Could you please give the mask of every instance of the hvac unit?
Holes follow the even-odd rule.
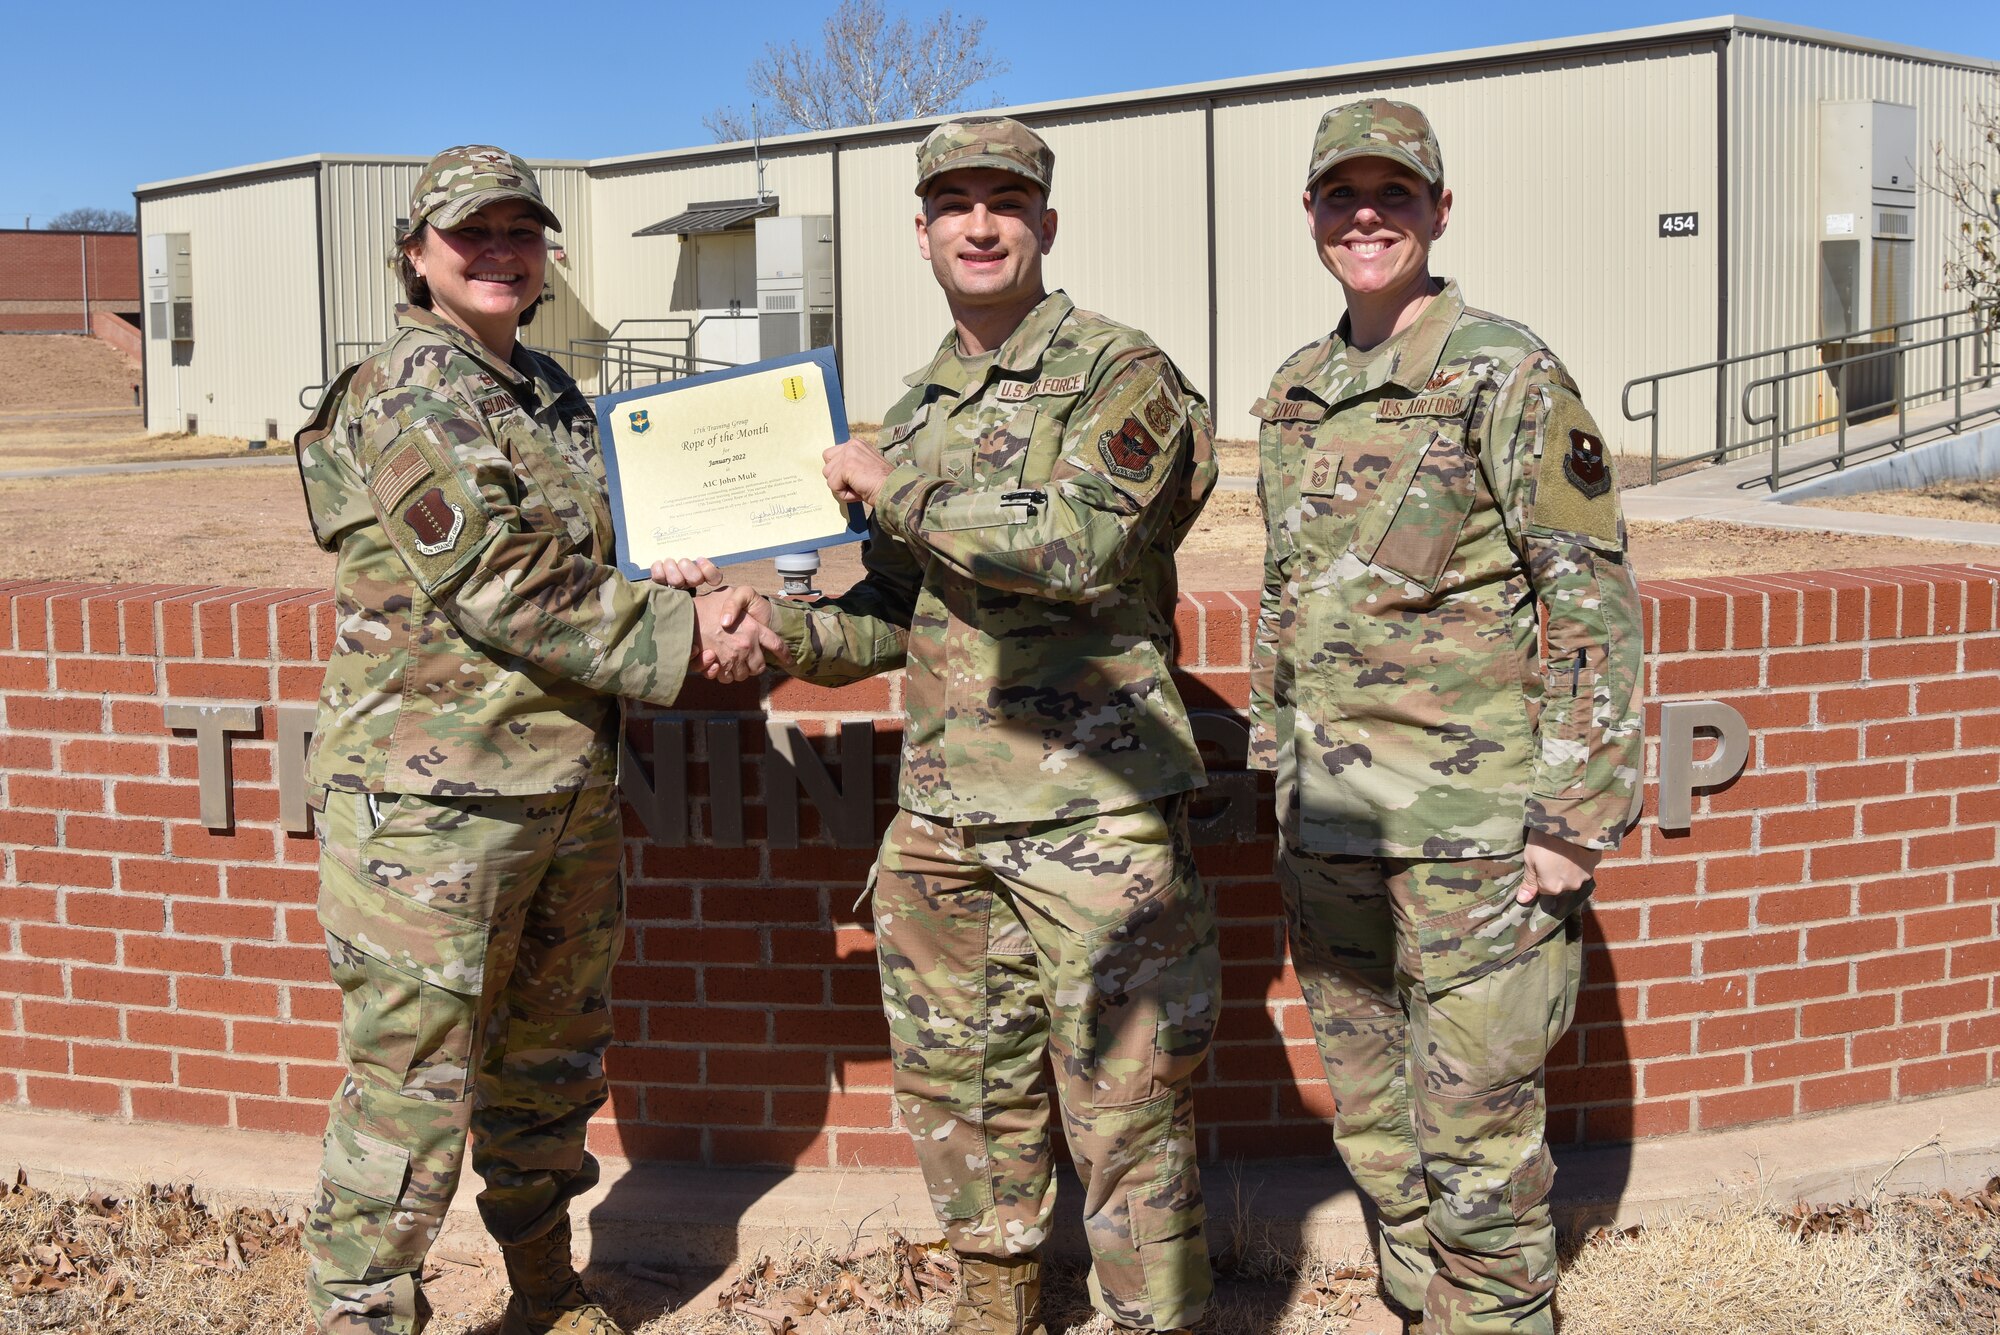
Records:
[[[1895,342],[1900,334],[1879,328],[1912,318],[1917,132],[1916,110],[1911,106],[1871,101],[1821,103],[1818,231],[1820,259],[1820,338],[1826,342]]]
[[[190,239],[187,233],[148,234],[143,242],[144,279],[148,335],[152,340],[193,341],[191,261]]]
[[[833,247],[830,215],[763,217],[755,222],[759,356],[764,359],[828,345],[833,342]]]

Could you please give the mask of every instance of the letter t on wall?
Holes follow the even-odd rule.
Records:
[[[1694,788],[1725,784],[1742,772],[1749,756],[1749,733],[1743,717],[1732,707],[1715,701],[1667,702],[1661,706],[1659,746],[1657,824],[1663,829],[1686,830],[1691,822],[1691,801]],[[1717,733],[1717,744],[1706,758],[1697,762],[1693,756],[1695,734],[1699,729]]]
[[[225,735],[232,733],[253,733],[260,729],[261,707],[256,705],[204,705],[170,704],[164,708],[164,719],[169,729],[195,732],[198,745],[198,775],[201,822],[210,830],[227,830],[232,822],[229,747]]]

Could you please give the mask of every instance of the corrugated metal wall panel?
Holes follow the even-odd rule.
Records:
[[[875,422],[907,390],[901,378],[925,363],[950,325],[949,311],[928,266],[917,251],[914,221],[920,207],[914,194],[915,148],[921,135],[905,141],[842,149],[840,214],[843,384],[851,418]],[[1065,167],[1059,156],[1057,182],[1060,190]]]
[[[1132,112],[1037,126],[1058,156],[1052,200],[1059,214],[1058,238],[1045,266],[1048,285],[1065,289],[1079,305],[1145,331],[1169,354],[1203,394],[1211,393],[1214,382],[1208,347],[1207,246],[1204,112],[1192,110]]]
[[[1319,263],[1299,200],[1313,133],[1325,109],[1354,98],[1384,94],[1423,106],[1439,134],[1455,210],[1434,255],[1434,272],[1458,278],[1470,303],[1528,324],[1565,360],[1618,449],[1643,449],[1644,434],[1621,419],[1616,399],[1628,377],[1713,357],[1717,316],[1715,56],[1711,44],[1702,44],[1568,59],[1551,65],[1453,71],[1398,85],[1270,95],[1219,104],[1215,113],[1218,256],[1219,429],[1227,436],[1255,434],[1247,409],[1283,358],[1337,323],[1342,309],[1339,288]],[[1694,239],[1658,238],[1659,213],[1698,210],[1704,226]]]
[[[422,167],[416,163],[386,162],[329,162],[327,172],[325,239],[329,366],[336,371],[387,339],[402,292],[387,263],[397,218],[407,215],[409,193]],[[563,247],[564,259],[550,261],[548,273],[554,296],[540,307],[523,340],[533,346],[566,352],[569,339],[601,332],[589,313],[591,182],[581,168],[539,166],[536,173],[547,202],[564,224],[563,233],[550,233],[552,245]]]
[[[319,299],[314,224],[316,174],[312,173],[197,189],[141,203],[141,232],[189,234],[195,339],[183,345],[147,337],[144,342],[148,391],[146,422],[148,431],[181,431],[189,414],[197,415],[203,433],[262,439],[269,419],[275,419],[281,436],[293,433],[307,416],[297,401],[300,389],[321,379]]]
[[[1147,331],[1206,393],[1212,381],[1208,364],[1203,122],[1199,108],[1087,118],[1036,125],[1058,156],[1052,200],[1060,215],[1057,239],[1044,270],[1050,288],[1063,287],[1078,304]],[[915,136],[904,142],[841,150],[841,218],[844,376],[851,412],[857,420],[877,420],[906,390],[901,378],[925,363],[951,325],[948,308],[915,242]]]
[[[1819,105],[1824,102],[1868,99],[1914,106],[1917,110],[1918,170],[1927,175],[1935,170],[1934,145],[1961,159],[1980,151],[1966,109],[1994,96],[1994,77],[1979,71],[1753,33],[1737,33],[1730,48],[1732,265],[1735,269],[1730,326],[1731,353],[1746,353],[1818,337],[1818,202]],[[1944,289],[1944,268],[1958,221],[1945,200],[1921,187],[1915,199],[1916,227],[1912,315],[1931,315],[1964,308],[1965,299]],[[1795,422],[1831,415],[1834,407],[1826,376],[1799,378],[1787,406]],[[1744,383],[1780,369],[1775,359],[1738,370],[1729,389],[1732,409]]]

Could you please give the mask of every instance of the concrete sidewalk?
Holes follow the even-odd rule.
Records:
[[[146,462],[63,466],[59,467],[0,471],[0,481],[9,480],[127,475],[189,470],[223,469],[268,466],[276,464],[292,465],[295,457],[290,449],[281,449],[268,452],[230,456]]]
[[[1747,1189],[1777,1203],[1864,1200],[1879,1191],[1974,1190],[2000,1171],[2000,1086],[1948,1096],[1742,1129],[1580,1149],[1557,1148],[1556,1210],[1563,1227],[1626,1226],[1675,1208],[1698,1207]],[[913,1170],[796,1171],[711,1168],[605,1159],[603,1179],[577,1209],[578,1243],[597,1262],[711,1267],[811,1233],[847,1245],[895,1230],[916,1238],[937,1234],[923,1181]],[[117,1122],[0,1108],[0,1163],[19,1162],[37,1187],[60,1192],[187,1180],[211,1203],[305,1204],[309,1201],[321,1151],[310,1137]],[[1330,1153],[1325,1159],[1207,1165],[1204,1171],[1212,1247],[1253,1240],[1336,1255],[1365,1248],[1367,1233],[1356,1191]],[[441,1242],[462,1254],[491,1252],[472,1203],[477,1180],[469,1173]],[[1080,1255],[1076,1182],[1064,1176],[1055,1249]]]

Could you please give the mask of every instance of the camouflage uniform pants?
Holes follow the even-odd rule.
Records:
[[[1278,859],[1293,957],[1335,1103],[1334,1141],[1351,1174],[1379,1211],[1383,1284],[1397,1304],[1424,1315],[1426,1335],[1544,1335],[1551,1331],[1557,1248],[1547,1197],[1555,1170],[1544,1140],[1543,1063],[1572,1020],[1581,971],[1580,916],[1576,903],[1518,906],[1511,901],[1524,873],[1522,857],[1431,861],[1319,856],[1286,847]]]
[[[1194,866],[1181,797],[1070,821],[955,829],[904,810],[890,823],[878,861],[874,900],[884,997],[891,1033],[896,1098],[947,1239],[961,1253],[998,1257],[1034,1253],[1048,1236],[1053,1202],[1048,1062],[1070,1152],[1082,1183],[1093,1302],[1121,1326],[1160,1329],[1189,1325],[1200,1315],[1212,1290],[1195,1148],[1191,1083],[1209,1048],[1218,1011],[1218,957],[1212,907]]]
[[[607,1094],[603,1057],[612,1032],[607,979],[622,942],[621,827],[615,788],[546,796],[448,798],[327,792],[318,820],[321,841],[319,914],[343,1003],[342,1034],[347,1073],[332,1101],[318,1199],[306,1234],[313,1265],[308,1300],[327,1331],[407,1335],[424,1321],[416,1279],[457,1185],[469,1131],[474,1167],[486,1181],[477,1201],[487,1230],[502,1244],[532,1241],[560,1221],[571,1198],[596,1182],[597,1164],[585,1150],[586,1125]]]

